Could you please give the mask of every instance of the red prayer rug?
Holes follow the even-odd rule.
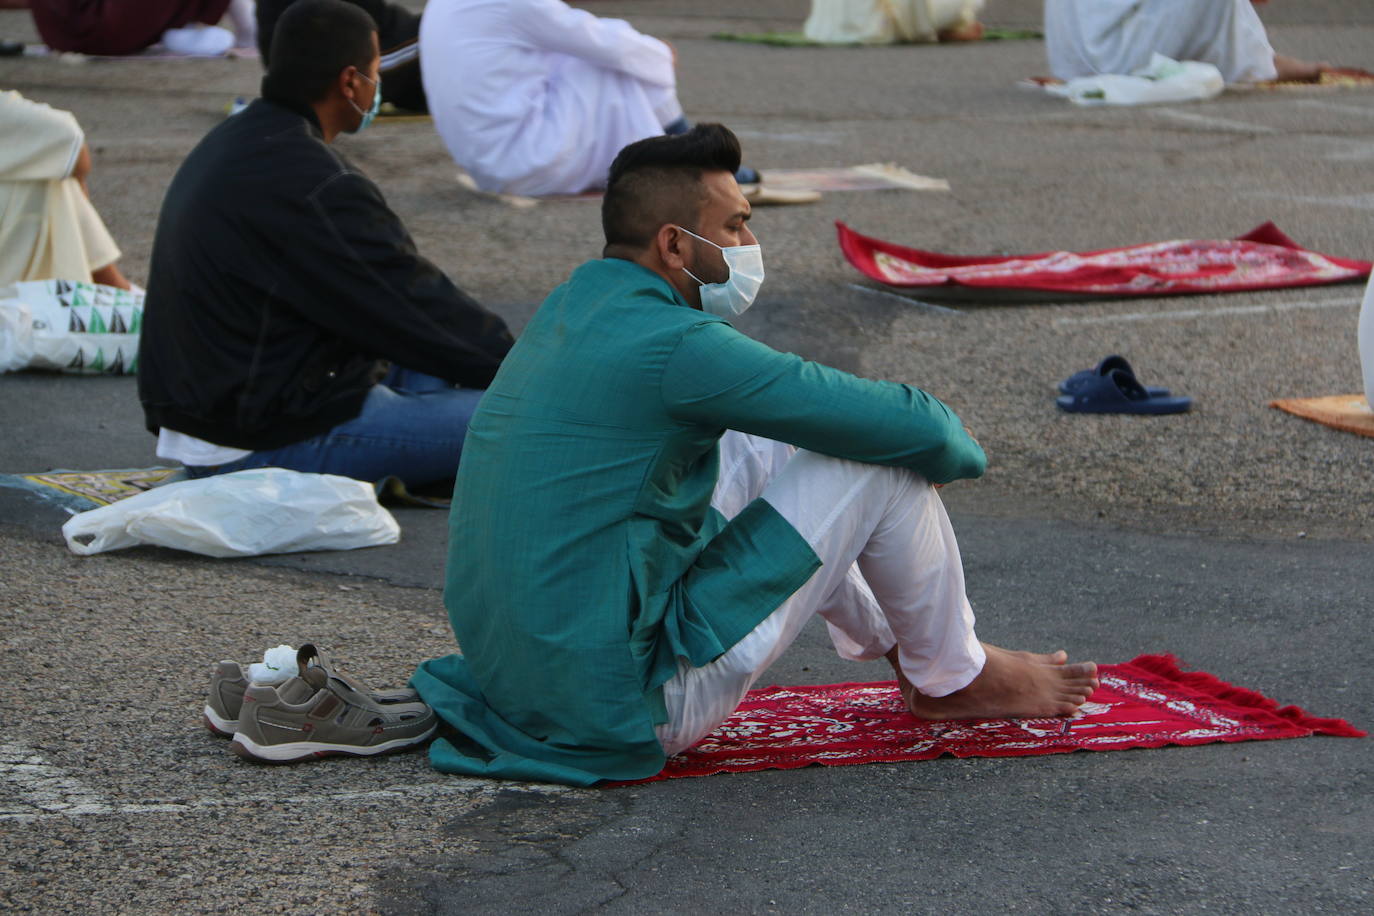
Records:
[[[1374,74],[1364,69],[1348,67],[1332,67],[1323,69],[1315,80],[1275,80],[1254,84],[1253,88],[1261,90],[1350,89],[1374,87]]]
[[[1175,240],[1084,252],[1062,251],[1027,255],[963,257],[919,250],[862,235],[837,221],[840,248],[851,264],[868,277],[889,286],[917,289],[925,296],[989,300],[1036,299],[1044,301],[1222,293],[1352,282],[1370,276],[1371,262],[1325,255],[1302,248],[1270,221],[1233,240]]]
[[[1030,756],[1084,750],[1100,751],[1302,737],[1317,734],[1360,738],[1366,734],[1341,719],[1314,718],[1296,706],[1283,707],[1259,693],[1224,682],[1207,673],[1182,671],[1173,655],[1141,655],[1129,663],[1099,666],[1100,686],[1075,718],[968,720],[932,723],[915,719],[906,710],[895,682],[754,689],[721,727],[692,748],[669,759],[663,771],[649,780],[771,769],[925,760],[948,754],[958,757]]]
[[[1228,92],[1291,90],[1374,88],[1374,73],[1360,68],[1348,67],[1329,67],[1321,70],[1316,79],[1296,80],[1275,80],[1256,83],[1227,85]],[[1033,76],[1017,81],[1019,88],[1033,89],[1045,89],[1064,85],[1065,81],[1052,76]]]

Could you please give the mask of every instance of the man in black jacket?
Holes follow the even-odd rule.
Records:
[[[413,487],[453,479],[468,420],[513,341],[504,321],[472,300],[418,253],[412,240],[375,185],[328,145],[340,133],[363,129],[376,111],[380,59],[374,22],[362,9],[337,0],[300,0],[278,20],[262,98],[211,131],[183,162],[164,199],[153,250],[140,352],[139,390],[149,430],[159,434],[158,456],[180,460],[194,477],[265,465],[337,474],[373,481],[394,475]]]
[[[420,16],[396,3],[385,0],[346,0],[367,11],[376,23],[381,51],[381,74],[384,85],[383,100],[404,109],[420,112],[428,111],[421,78],[418,40]],[[257,40],[263,63],[269,63],[272,37],[281,14],[297,0],[256,0]]]

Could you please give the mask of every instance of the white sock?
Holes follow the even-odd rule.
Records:
[[[214,26],[190,26],[186,27],[170,29],[163,33],[161,42],[169,51],[180,55],[214,57],[221,56],[233,46],[235,36],[230,31]]]
[[[263,661],[259,663],[251,663],[248,674],[251,684],[278,685],[299,674],[297,662],[297,649],[283,644],[265,651]]]
[[[232,0],[228,12],[228,16],[232,24],[235,35],[234,48],[255,48],[257,40],[256,7],[255,0]]]

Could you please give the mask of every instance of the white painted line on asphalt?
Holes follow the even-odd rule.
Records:
[[[1297,203],[1337,206],[1363,210],[1374,210],[1374,193],[1368,193],[1349,195],[1295,195],[1286,193],[1266,191],[1254,191],[1244,193],[1249,198],[1274,199]]]
[[[1204,115],[1199,113],[1168,108],[1148,108],[1149,113],[1168,120],[1198,125],[1228,132],[1235,132],[1251,134],[1272,134],[1280,132],[1275,128],[1268,126]]]
[[[1326,153],[1323,158],[1330,161],[1345,162],[1364,162],[1374,160],[1374,143],[1344,138],[1327,137],[1323,138],[1339,148]]]
[[[1361,304],[1363,298],[1344,298],[1338,299],[1305,301],[1270,305],[1236,306],[1211,309],[1195,309],[1158,312],[1143,312],[1053,319],[1052,326],[1086,325],[1153,321],[1158,320],[1185,320],[1214,317],[1269,314],[1296,310],[1353,307]]]
[[[105,800],[97,793],[62,769],[49,764],[31,748],[16,744],[0,744],[0,785],[7,781],[27,804],[31,815],[33,807],[43,811],[64,810],[82,813],[107,807]],[[0,807],[0,817],[10,817],[14,806]]]
[[[831,145],[836,145],[842,142],[843,138],[833,131],[783,131],[775,132],[760,130],[741,129],[733,131],[740,139],[753,139]]]
[[[1341,103],[1318,99],[1303,99],[1296,102],[1301,107],[1315,108],[1345,114],[1354,114],[1374,117],[1374,107],[1370,107]]]
[[[957,315],[962,314],[960,310],[926,302],[893,292],[873,288],[854,283],[848,283],[847,286],[852,289],[877,296],[898,300],[909,306],[934,313]]]
[[[548,794],[570,791],[566,787],[537,784],[511,783],[460,777],[446,777],[441,781],[360,791],[340,791],[303,795],[253,795],[183,799],[151,799],[138,802],[116,802],[98,792],[62,768],[49,763],[32,748],[16,743],[0,744],[0,791],[9,786],[18,795],[19,805],[0,794],[0,821],[32,822],[51,818],[98,815],[114,816],[184,812],[259,804],[305,805],[310,804],[361,804],[383,801],[400,801],[459,795],[484,802],[503,789]]]

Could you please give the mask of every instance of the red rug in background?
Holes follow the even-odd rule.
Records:
[[[1108,298],[1218,293],[1319,285],[1359,280],[1370,275],[1371,262],[1325,255],[1302,248],[1270,222],[1232,240],[1176,240],[1085,252],[1055,252],[1017,256],[972,257],[954,256],[905,247],[859,234],[837,221],[840,248],[851,264],[866,276],[890,286],[915,289],[927,295],[993,299],[1008,291],[1038,293],[1039,297]]]
[[[1203,672],[1183,672],[1172,655],[1143,655],[1126,664],[1100,666],[1101,686],[1076,718],[974,720],[934,723],[916,720],[906,710],[894,682],[800,687],[770,687],[752,691],[724,725],[691,749],[669,759],[664,770],[650,780],[769,769],[925,760],[949,754],[959,757],[1029,756],[1084,750],[1107,750],[1304,737],[1316,734],[1359,738],[1366,734],[1343,720],[1315,718],[1295,706],[1282,707],[1257,692],[1235,687]]]

